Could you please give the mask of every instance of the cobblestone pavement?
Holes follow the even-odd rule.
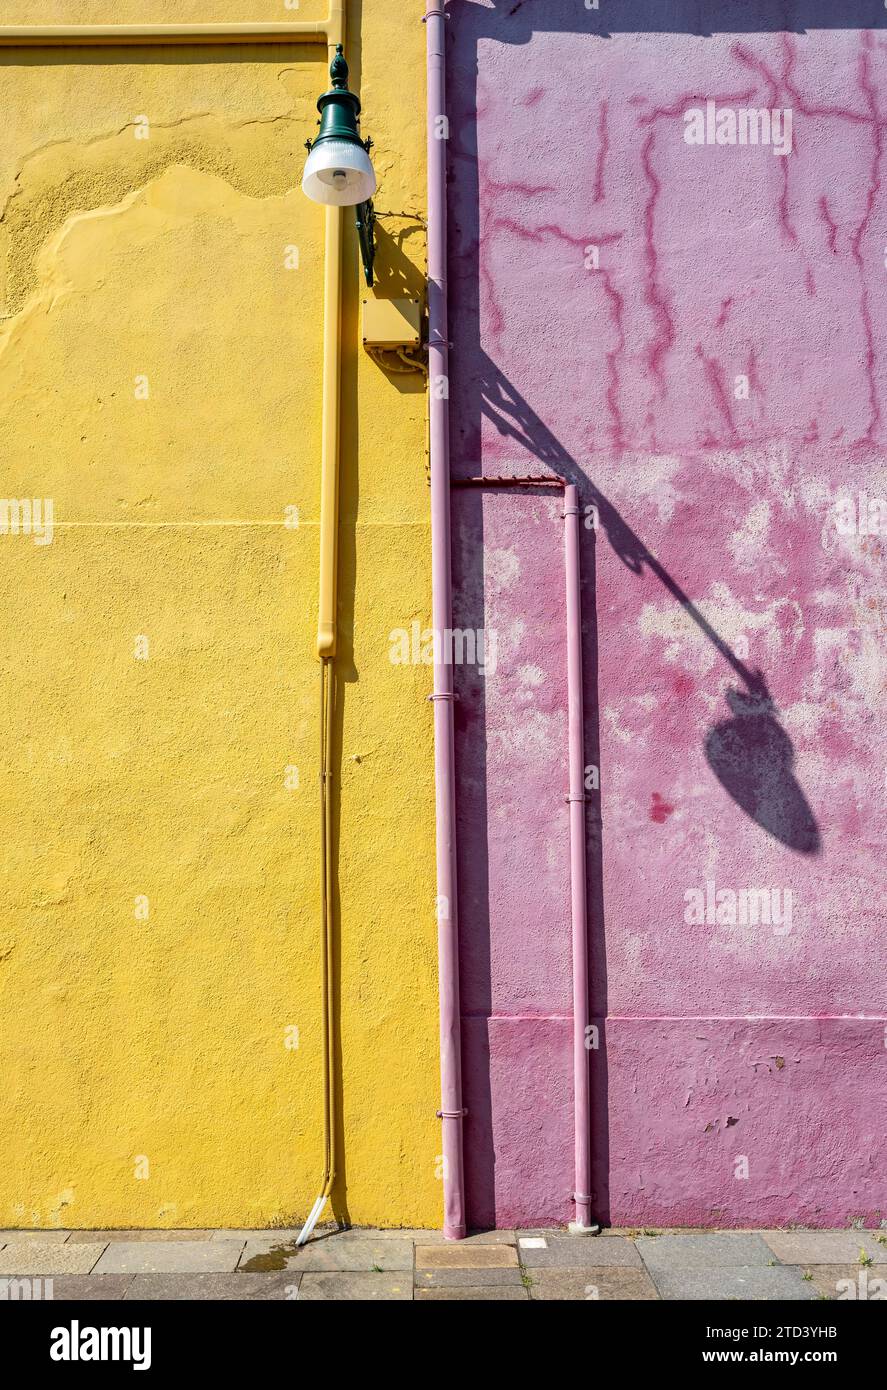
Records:
[[[438,1231],[327,1230],[318,1231],[302,1251],[295,1248],[296,1230],[68,1231],[0,1231],[0,1296],[52,1297],[56,1300],[507,1300],[757,1300],[887,1299],[887,1231],[606,1231],[596,1237],[575,1237],[558,1230],[480,1232],[457,1244],[445,1242]]]

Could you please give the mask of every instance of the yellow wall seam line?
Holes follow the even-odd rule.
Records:
[[[333,31],[335,14],[325,20],[284,23],[255,23],[151,25],[0,26],[0,46],[15,47],[99,46],[122,46],[144,44],[254,43],[321,42]]]

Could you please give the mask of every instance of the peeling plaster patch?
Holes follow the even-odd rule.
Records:
[[[604,716],[610,725],[612,731],[615,735],[622,743],[627,744],[631,742],[633,736],[630,730],[627,730],[621,727],[619,713],[615,708],[607,706],[603,709]]]
[[[785,566],[777,562],[775,555],[767,543],[771,521],[771,505],[767,499],[762,499],[753,504],[741,526],[730,536],[729,545],[731,554],[738,569],[747,572],[758,570],[764,564],[784,574]]]
[[[847,649],[847,632],[846,628],[826,627],[818,627],[814,633],[814,643],[817,665],[824,666],[828,660],[838,656],[843,656]]]
[[[656,506],[658,520],[664,523],[671,520],[682,495],[674,485],[673,480],[687,462],[676,455],[650,455],[640,452],[633,452],[620,458],[618,469],[614,469],[608,477],[607,493],[614,504],[649,505],[650,501]],[[558,504],[554,504],[554,516],[559,516]]]
[[[732,490],[738,486],[746,491],[759,495],[769,492],[773,496],[786,498],[791,497],[784,487],[792,462],[787,444],[780,441],[762,441],[752,446],[735,450],[712,449],[706,453],[706,460],[709,465],[728,479]]]
[[[781,718],[784,726],[790,734],[812,739],[817,736],[820,724],[826,712],[821,703],[806,701],[799,701],[781,710]]]
[[[540,667],[533,665],[527,665],[519,668],[517,675],[518,683],[526,689],[536,689],[542,686],[545,681],[545,675]]]
[[[499,643],[497,665],[497,671],[504,671],[517,664],[517,657],[520,651],[526,635],[526,625],[523,619],[517,618],[503,631],[494,615],[488,615],[487,624],[491,629],[495,628],[499,634]]]
[[[552,749],[559,747],[565,736],[566,715],[562,712],[551,714],[529,708],[520,718],[509,722],[506,727],[493,730],[487,735],[491,752],[500,753],[510,760],[514,759],[515,755],[550,758]]]
[[[225,122],[217,116],[196,114],[165,125],[153,125],[150,151],[133,140],[130,125],[88,142],[52,142],[31,152],[18,166],[0,216],[0,250],[5,249],[6,287],[0,281],[0,299],[5,302],[4,317],[18,313],[35,290],[36,261],[41,247],[72,217],[103,209],[113,209],[176,166],[216,176],[248,197],[284,196],[292,187],[289,150],[283,150],[289,114],[268,118],[282,123],[281,144],[269,150],[267,136],[260,146],[251,137],[234,139],[234,133],[253,124],[267,126],[268,121]]]
[[[714,598],[699,600],[695,606],[710,625],[731,648],[735,648],[743,638],[747,640],[754,634],[763,634],[762,648],[770,659],[781,655],[783,643],[777,620],[778,611],[787,600],[774,600],[765,610],[755,611],[744,608],[725,583],[718,582],[713,585]],[[697,672],[704,674],[710,671],[721,658],[709,638],[686,610],[672,602],[646,603],[638,617],[638,630],[643,637],[656,636],[670,641],[664,654],[666,660],[675,663],[695,658]]]
[[[798,494],[803,506],[813,515],[821,515],[828,509],[833,500],[833,491],[826,481],[820,478],[807,476],[800,479],[798,486]]]
[[[804,610],[798,599],[786,599],[785,602],[794,612],[794,622],[790,630],[791,639],[795,646],[799,644],[804,635],[806,628]]]
[[[681,469],[682,461],[678,457],[672,455],[650,456],[643,461],[644,494],[655,504],[659,521],[664,523],[671,520],[680,496],[672,481],[673,477]]]
[[[109,257],[115,253],[114,232],[105,226],[121,218],[130,218],[135,246],[187,226],[208,211],[225,214],[238,229],[249,230],[251,213],[259,201],[237,191],[222,177],[176,164],[164,169],[158,178],[127,194],[119,202],[69,214],[37,252],[33,268],[38,286],[15,315],[10,315],[0,329],[0,354],[5,350],[34,315],[47,314],[72,293],[91,293],[101,285]]]
[[[811,597],[812,602],[815,606],[827,609],[841,607],[845,601],[844,596],[837,591],[832,589],[814,591]]]
[[[820,535],[820,543],[826,554],[833,555],[843,564],[851,564],[856,571],[877,569],[880,574],[880,563],[883,552],[881,538],[862,534],[843,534],[839,532],[833,518],[828,516],[823,523]]]
[[[710,794],[711,789],[709,783],[692,783],[683,793],[683,799],[687,802],[701,799],[706,800]]]
[[[513,589],[519,580],[521,571],[519,557],[515,549],[501,548],[486,550],[484,560],[484,574],[487,582],[496,593]]]
[[[887,703],[887,650],[880,625],[871,622],[868,626],[818,629],[814,635],[817,663],[827,678],[823,692],[834,694],[836,681],[842,700],[847,698],[847,682],[856,699],[869,710],[883,709]],[[828,679],[829,667],[833,675]]]
[[[722,717],[726,691],[732,683],[728,681],[718,694],[711,694],[702,688],[696,692],[698,698],[704,707],[706,716],[721,718]]]

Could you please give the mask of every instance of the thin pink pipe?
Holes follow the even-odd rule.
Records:
[[[434,695],[437,899],[439,978],[442,1146],[443,1155],[444,1237],[457,1241],[467,1235],[464,1173],[456,855],[453,667],[445,659],[444,633],[452,628],[452,598],[448,384],[448,295],[447,291],[445,14],[442,4],[428,0],[425,18],[427,33],[428,298],[429,329],[430,441],[433,630],[441,636],[435,644]]]
[[[575,1231],[593,1230],[591,1219],[590,1089],[587,1032],[589,1012],[585,813],[584,731],[578,494],[575,485],[567,485],[564,494],[569,744],[569,796],[572,932],[575,1175]]]
[[[591,1130],[589,1062],[587,1036],[589,1021],[589,986],[586,867],[584,727],[580,569],[580,513],[577,488],[553,475],[530,477],[482,476],[453,480],[457,488],[485,487],[528,488],[551,487],[564,488],[566,613],[568,693],[568,749],[572,949],[574,1115],[574,1184],[575,1220],[570,1229],[577,1234],[599,1230],[591,1219]]]
[[[428,277],[432,566],[432,611],[434,631],[442,636],[452,628],[451,518],[450,513],[449,367],[446,210],[447,160],[445,13],[442,3],[426,0],[427,57]],[[447,644],[441,639],[435,645],[434,694],[437,900],[439,971],[442,1146],[445,1238],[458,1241],[467,1235],[464,1171],[456,850],[453,668],[444,658]],[[581,612],[579,556],[579,512],[576,486],[567,485],[564,493],[568,676],[569,774],[573,982],[575,1173],[576,1230],[590,1229],[590,1096],[586,1034],[588,1022],[588,977]]]

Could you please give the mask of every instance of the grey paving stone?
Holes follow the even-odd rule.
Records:
[[[294,1243],[270,1244],[264,1240],[247,1241],[238,1268],[249,1272],[273,1272],[277,1270],[357,1272],[378,1272],[411,1271],[413,1267],[413,1243],[405,1240],[359,1240],[337,1235],[311,1242],[298,1250]]]
[[[527,1293],[524,1288],[511,1286],[482,1286],[480,1287],[446,1287],[415,1290],[415,1301],[527,1301]]]
[[[887,1264],[887,1244],[880,1244],[873,1232],[855,1231],[840,1232],[769,1232],[764,1238],[771,1251],[782,1263],[810,1265],[815,1264],[859,1264],[861,1249],[877,1264]]]
[[[314,1227],[311,1239],[318,1239],[344,1233],[353,1228],[343,1226],[337,1221],[321,1221]],[[302,1227],[300,1224],[298,1231],[294,1232],[294,1237],[301,1233]]]
[[[297,1261],[300,1267],[304,1267],[303,1254],[295,1244],[295,1237],[285,1240],[281,1238],[268,1238],[260,1236],[245,1242],[237,1268],[239,1272],[256,1273],[273,1273],[294,1269]]]
[[[766,1265],[774,1259],[774,1253],[758,1234],[721,1233],[708,1235],[666,1235],[659,1237],[638,1237],[635,1244],[646,1266],[652,1271],[657,1269],[678,1270],[702,1270],[723,1267]]]
[[[54,1287],[56,1281],[56,1276],[10,1275],[1,1275],[0,1280],[0,1299],[4,1302],[46,1302],[55,1300]]]
[[[606,1233],[603,1228],[580,1235],[575,1235],[565,1226],[557,1227],[516,1229],[514,1233],[517,1240],[542,1236],[548,1239],[559,1238],[568,1238],[572,1240],[595,1240]],[[634,1236],[638,1231],[627,1232],[623,1231],[617,1234]]]
[[[522,1286],[521,1271],[517,1268],[440,1268],[416,1271],[414,1280],[415,1288],[460,1287]]]
[[[89,1274],[107,1246],[103,1243],[72,1245],[68,1243],[42,1243],[29,1242],[9,1242],[0,1252],[0,1275],[34,1275]]]
[[[417,1228],[374,1228],[352,1227],[340,1230],[334,1226],[315,1227],[309,1245],[332,1239],[365,1241],[390,1240],[405,1240],[433,1243],[444,1240],[440,1230],[425,1230]],[[212,1240],[238,1238],[246,1241],[267,1242],[268,1246],[295,1243],[301,1231],[301,1227],[289,1228],[234,1228],[211,1232]]]
[[[298,1294],[299,1300],[316,1301],[376,1300],[393,1301],[411,1301],[413,1294],[410,1273],[388,1274],[361,1272],[309,1272],[302,1276]]]
[[[234,1228],[216,1230],[208,1233],[210,1239],[214,1241],[237,1239],[244,1243],[252,1240],[259,1241],[266,1240],[271,1244],[294,1242],[300,1233],[301,1228],[273,1229],[269,1228],[239,1229]]]
[[[338,1239],[345,1239],[363,1241],[373,1241],[390,1239],[426,1243],[435,1243],[443,1240],[442,1232],[438,1230],[423,1230],[419,1228],[374,1228],[352,1227],[345,1230],[331,1233]]]
[[[134,1277],[133,1275],[63,1275],[53,1279],[53,1298],[55,1302],[66,1301],[89,1301],[98,1300],[117,1301],[122,1300]]]
[[[212,1234],[209,1230],[168,1230],[153,1229],[149,1230],[79,1230],[70,1232],[70,1244],[103,1242],[109,1243],[121,1241],[136,1242],[202,1241],[210,1239]]]
[[[642,1268],[642,1263],[634,1244],[626,1239],[611,1239],[603,1240],[599,1237],[575,1237],[560,1235],[552,1236],[545,1236],[547,1244],[545,1249],[518,1247],[521,1263],[529,1270],[549,1268],[584,1269],[603,1266]]]
[[[517,1232],[509,1229],[501,1229],[485,1231],[473,1231],[468,1234],[463,1241],[457,1243],[463,1245],[488,1244],[503,1245],[515,1245],[517,1240]],[[455,1242],[446,1242],[450,1244]]]
[[[329,1239],[307,1244],[298,1257],[299,1268],[306,1272],[325,1271],[358,1272],[410,1272],[413,1268],[413,1242],[405,1239],[359,1240],[334,1236]]]
[[[632,1239],[642,1236],[658,1236],[666,1234],[681,1235],[699,1235],[712,1228],[695,1228],[691,1230],[684,1228],[661,1228],[649,1227],[606,1227],[601,1230],[601,1235],[605,1236],[628,1237]]]
[[[635,1268],[590,1267],[582,1271],[570,1269],[534,1269],[528,1272],[532,1281],[529,1291],[531,1300],[607,1301],[612,1300],[635,1301],[655,1301],[659,1299],[658,1292],[647,1270]]]
[[[183,1274],[136,1274],[126,1293],[126,1301],[281,1301],[294,1300],[297,1296],[301,1276],[289,1273],[258,1274],[225,1273]]]
[[[464,1242],[445,1242],[430,1246],[416,1245],[415,1250],[415,1265],[417,1269],[457,1268],[468,1269],[495,1268],[518,1268],[517,1250],[514,1246],[498,1244],[483,1244],[471,1245]]]
[[[406,1239],[422,1245],[441,1243],[463,1245],[486,1244],[515,1244],[515,1231],[504,1229],[500,1230],[472,1231],[461,1242],[445,1242],[443,1232],[439,1229],[403,1228],[370,1228],[352,1227],[347,1230],[333,1233],[339,1238],[363,1240],[396,1239]],[[268,1232],[257,1232],[249,1234],[262,1235]]]
[[[818,1299],[818,1293],[809,1282],[804,1282],[802,1271],[796,1267],[779,1265],[772,1267],[751,1265],[747,1266],[714,1266],[706,1268],[673,1267],[669,1269],[661,1268],[651,1271],[654,1282],[662,1298],[668,1300],[811,1301]]]
[[[564,1227],[556,1228],[538,1228],[516,1229],[515,1234],[517,1245],[522,1240],[527,1238],[536,1239],[541,1237],[549,1240],[566,1237],[568,1233]],[[581,1237],[577,1239],[595,1239],[598,1237]]]
[[[214,1242],[208,1240],[196,1242],[181,1241],[163,1242],[111,1242],[95,1269],[95,1273],[211,1273],[234,1272],[242,1249],[242,1241],[236,1240]],[[67,1246],[66,1249],[89,1248]]]
[[[0,1246],[11,1243],[56,1244],[65,1243],[72,1233],[68,1229],[62,1230],[50,1229],[52,1230],[0,1230]],[[98,1237],[93,1233],[91,1240],[95,1241]]]
[[[862,1267],[858,1264],[838,1264],[832,1265],[812,1264],[805,1270],[803,1266],[799,1266],[802,1276],[808,1272],[811,1276],[811,1284],[820,1296],[832,1301],[887,1301],[887,1268],[879,1266]]]
[[[632,1240],[637,1240],[637,1236],[701,1236],[708,1233],[700,1231],[698,1226],[605,1226],[601,1232],[602,1236],[627,1236]],[[726,1234],[733,1236],[750,1232],[754,1234],[760,1234],[755,1227],[733,1226]]]

